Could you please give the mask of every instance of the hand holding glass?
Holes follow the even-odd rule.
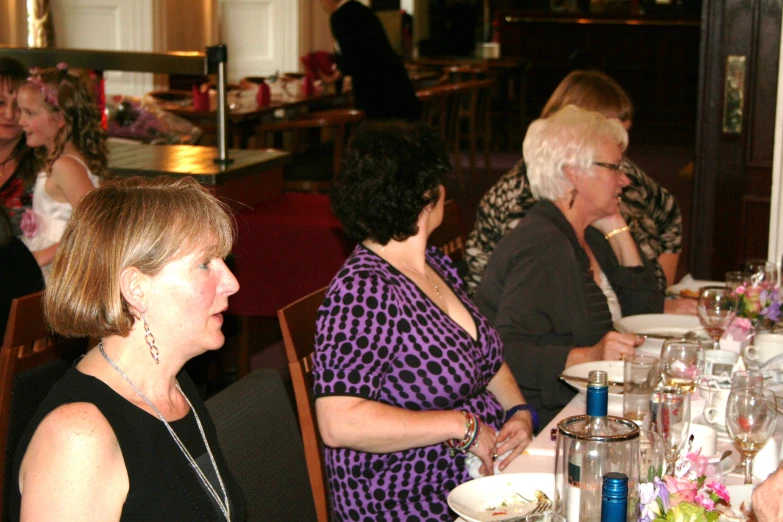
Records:
[[[751,387],[749,388],[733,388],[730,392],[727,405],[726,420],[728,430],[738,447],[743,458],[743,464],[745,468],[745,484],[752,484],[752,457],[765,446],[775,429],[777,415],[775,394],[770,390]]]
[[[664,342],[661,350],[660,367],[665,385],[678,387],[689,393],[694,390],[703,372],[704,366],[704,351],[700,342],[696,340],[680,339],[669,339]]]

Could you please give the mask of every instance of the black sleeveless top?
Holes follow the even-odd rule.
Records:
[[[82,373],[72,367],[61,380],[57,382],[39,407],[22,436],[13,463],[13,484],[18,485],[21,462],[36,428],[47,414],[62,405],[77,402],[87,402],[95,405],[109,422],[119,442],[129,478],[129,492],[122,509],[121,521],[169,521],[173,522],[224,521],[224,517],[166,428],[160,420],[126,400],[99,379]],[[217,441],[216,431],[212,420],[187,373],[183,370],[178,376],[180,387],[191,402],[200,419],[229,496],[232,522],[245,521],[246,511],[244,496],[229,470]],[[207,477],[215,476],[192,410],[185,417],[170,424]],[[17,485],[11,493],[9,510],[12,522],[20,519],[21,496]],[[222,500],[222,491],[216,482],[215,489]]]

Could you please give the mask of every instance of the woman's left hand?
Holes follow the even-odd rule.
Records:
[[[513,451],[501,461],[498,466],[499,470],[503,471],[516,457],[520,455],[531,442],[533,438],[533,428],[531,415],[529,411],[517,411],[503,426],[497,434],[497,445],[495,450],[497,455],[502,455],[511,449]]]
[[[596,220],[591,223],[591,226],[597,229],[605,235],[614,230],[619,229],[627,225],[626,221],[621,214],[618,212],[612,215],[603,217]]]

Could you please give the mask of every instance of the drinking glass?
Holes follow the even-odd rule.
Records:
[[[742,286],[748,286],[750,283],[750,273],[743,271],[730,271],[725,273],[725,279],[726,285],[732,292],[736,290],[737,287]]]
[[[641,429],[639,439],[639,483],[652,482],[655,476],[662,476],[663,468],[665,461],[665,451],[663,442],[659,433],[649,430]]]
[[[737,371],[732,374],[731,383],[731,388],[745,388],[749,387],[758,388],[763,388],[764,384],[764,378],[762,372],[755,370],[744,370],[742,371]]]
[[[727,405],[726,418],[727,427],[742,456],[745,470],[745,484],[752,484],[752,459],[766,444],[774,431],[776,424],[776,399],[773,391],[767,389],[751,388],[733,388],[730,392]]]
[[[663,344],[660,359],[660,368],[664,384],[668,386],[677,387],[688,393],[693,392],[704,370],[704,351],[700,341],[692,339],[668,339]]]
[[[773,287],[778,285],[778,273],[776,264],[773,262],[760,259],[755,259],[746,261],[745,269],[750,275],[750,284],[753,286],[758,286]]]
[[[643,422],[649,411],[649,399],[659,379],[659,358],[647,355],[635,355],[624,359],[623,412],[623,416],[639,424]]]
[[[702,288],[698,301],[697,310],[701,323],[705,328],[713,340],[714,348],[719,348],[719,341],[725,329],[734,319],[736,312],[736,298],[728,287],[711,286]]]
[[[650,402],[650,428],[660,435],[664,447],[667,464],[667,474],[673,476],[676,462],[688,436],[690,425],[690,393],[677,387],[666,386],[655,391]]]

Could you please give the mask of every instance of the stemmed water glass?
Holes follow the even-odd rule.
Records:
[[[688,436],[690,425],[690,393],[680,388],[666,386],[655,391],[652,396],[650,402],[651,409],[650,422],[650,429],[659,434],[664,446],[668,474],[673,476],[676,462]]]
[[[700,341],[693,339],[668,339],[663,343],[660,358],[660,370],[665,385],[679,388],[688,393],[693,392],[701,377],[704,369],[704,351]]]
[[[774,262],[759,259],[757,260],[747,260],[744,270],[750,274],[750,284],[753,286],[758,286],[773,287],[778,285],[778,273],[777,268]]]
[[[737,305],[735,296],[729,288],[722,286],[709,286],[701,289],[697,307],[698,316],[702,324],[713,340],[714,348],[719,348],[719,341],[724,331],[734,319]]]
[[[768,389],[753,387],[746,388],[733,388],[729,394],[726,413],[726,422],[729,433],[738,447],[742,456],[745,470],[745,484],[752,484],[752,459],[767,443],[775,429],[777,412],[774,392]]]

